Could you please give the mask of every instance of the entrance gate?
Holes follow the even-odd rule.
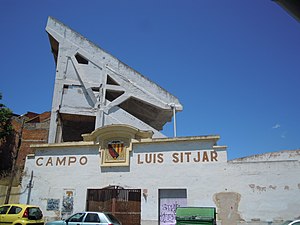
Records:
[[[111,186],[106,188],[100,189],[87,189],[87,200],[86,207],[87,211],[91,211],[108,212],[116,216],[122,223],[122,225],[140,225],[141,221],[141,189],[124,189],[120,187],[116,186]]]

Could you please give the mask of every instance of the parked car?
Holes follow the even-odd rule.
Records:
[[[293,220],[295,221],[290,220],[288,221],[286,221],[282,224],[280,225],[300,225],[300,220]]]
[[[77,224],[84,225],[91,225],[97,223],[97,225],[122,225],[121,223],[116,217],[109,213],[97,212],[80,212],[82,213],[77,213],[71,216],[67,219],[65,220],[61,220],[57,221],[47,222],[46,225],[79,225]]]
[[[5,204],[0,206],[0,224],[21,225],[44,225],[43,215],[42,212],[39,207],[34,205],[16,204]]]

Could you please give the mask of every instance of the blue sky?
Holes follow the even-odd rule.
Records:
[[[162,87],[177,97],[184,107],[183,111],[177,114],[177,136],[220,135],[219,145],[228,145],[228,159],[282,150],[300,149],[300,24],[272,0],[253,0],[249,1],[231,0],[226,1],[208,0],[127,0],[93,0],[80,1],[74,0],[34,0],[21,1],[11,0],[1,0],[0,19],[1,64],[0,69],[1,78],[0,91],[3,95],[3,103],[17,114],[22,114],[28,111],[40,113],[51,109],[55,72],[55,66],[45,28],[48,16],[52,16],[62,22]],[[173,135],[173,125],[169,122],[162,132],[169,137]]]

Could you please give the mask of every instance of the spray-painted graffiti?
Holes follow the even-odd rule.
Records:
[[[176,208],[181,205],[178,205],[176,202],[170,205],[168,204],[164,204],[161,206],[160,221],[163,223],[173,223],[175,220],[176,219],[175,216]]]
[[[161,199],[160,206],[160,224],[163,225],[172,225],[176,223],[176,215],[175,215],[177,207],[187,206],[186,205],[187,203],[186,198],[164,198],[166,199]]]
[[[59,206],[60,200],[58,199],[47,199],[47,206],[46,210],[49,211],[57,211],[59,210]]]

